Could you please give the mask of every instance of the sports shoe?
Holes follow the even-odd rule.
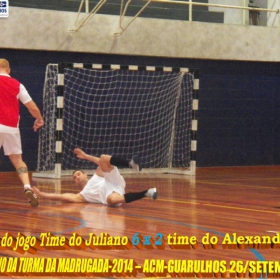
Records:
[[[150,189],[146,192],[145,196],[151,198],[155,200],[157,199],[157,189],[156,188],[152,188]]]
[[[39,204],[38,198],[31,189],[26,189],[25,192],[26,197],[29,199],[29,202],[32,207],[37,207]]]
[[[133,169],[139,172],[140,170],[141,172],[142,168],[140,164],[140,157],[138,155],[134,155],[132,158],[132,159],[129,163],[132,169]]]

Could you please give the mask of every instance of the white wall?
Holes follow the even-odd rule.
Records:
[[[235,24],[240,25],[247,24],[248,26],[249,22],[248,11],[247,11],[240,9],[236,9],[217,7],[209,7],[209,11],[217,11],[224,12],[224,24]],[[211,4],[227,5],[232,6],[244,6],[248,7],[249,0],[208,0],[208,3]]]
[[[260,8],[275,9],[280,9],[280,0],[255,0],[251,1],[247,0],[209,0],[208,2],[212,4],[217,4],[235,6],[244,6],[248,7],[248,5],[255,6]],[[245,24],[250,25],[250,20],[248,16],[248,11],[241,10],[237,9],[222,8],[216,7],[209,7],[209,11],[224,11],[224,24],[237,24],[241,25],[245,23]],[[272,12],[260,11],[259,20],[259,25],[263,26],[280,27],[280,18],[278,13]]]
[[[114,32],[118,30],[119,16],[113,16],[96,14],[79,32],[73,34],[69,32],[76,20],[76,13],[45,10],[10,7],[10,17],[0,19],[1,33],[0,48],[65,51],[130,55],[157,56],[180,58],[214,59],[260,61],[280,61],[279,51],[280,39],[280,28],[248,26],[180,21],[157,19],[137,18],[121,36],[115,36]],[[125,18],[126,24],[131,18]],[[276,20],[279,21],[279,13]]]
[[[276,27],[280,27],[280,19],[279,14],[280,13],[276,14],[273,12],[268,12],[267,15],[267,25],[269,26]],[[267,0],[267,8],[272,9],[279,9],[280,11],[280,1],[278,0]]]

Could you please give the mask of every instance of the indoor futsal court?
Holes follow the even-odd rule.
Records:
[[[279,232],[278,223],[280,206],[279,201],[278,188],[280,181],[280,167],[261,167],[197,168],[197,176],[163,174],[159,175],[154,175],[142,173],[124,175],[127,183],[126,191],[136,191],[140,189],[156,187],[158,192],[158,200],[152,200],[147,198],[119,207],[108,207],[104,205],[85,203],[86,204],[57,202],[41,198],[39,208],[33,208],[28,205],[16,174],[10,173],[0,173],[1,183],[1,237],[7,232],[15,236],[19,233],[39,237],[41,233],[51,233],[56,236],[64,236],[68,238],[75,232],[85,240],[89,238],[91,232],[97,236],[106,233],[113,237],[126,237],[130,240],[137,234],[148,237],[150,244],[139,248],[133,245],[130,249],[93,249],[48,250],[44,248],[34,254],[27,252],[22,255],[9,249],[0,251],[1,257],[84,258],[121,259],[132,259],[139,265],[143,265],[145,260],[163,260],[167,262],[171,260],[225,260],[229,265],[230,261],[254,261],[277,260],[279,254],[278,249],[266,248],[259,248],[231,249],[222,247],[222,241],[226,234],[241,236],[274,236]],[[71,175],[57,179],[33,178],[33,185],[46,192],[79,192],[73,185]],[[196,249],[192,248],[171,249],[168,243],[168,236],[195,236],[198,242]],[[137,270],[137,274],[129,277],[143,278],[148,277],[181,277],[164,272],[144,274]],[[216,236],[217,240],[216,249],[203,247],[201,240],[208,233],[210,237]],[[157,247],[153,245],[151,240],[158,241],[160,237],[165,240],[165,245]],[[93,277],[107,277],[101,274]],[[121,277],[121,273],[111,277]]]
[[[34,0],[0,0],[1,41],[0,46],[0,60],[9,62],[0,68],[0,279],[269,279],[280,279],[280,141],[280,90],[279,75],[280,1],[268,0],[178,0],[64,0],[56,1]],[[59,201],[62,197],[75,201],[100,201],[115,204],[121,201],[134,201],[113,207],[104,204]],[[89,180],[94,172],[101,169],[106,180]],[[35,187],[53,198],[40,197],[40,192],[31,192],[30,187]],[[116,166],[127,184],[123,195],[123,181],[112,166]],[[155,193],[151,188],[157,189],[157,199],[151,199]],[[40,111],[29,104],[32,99]]]

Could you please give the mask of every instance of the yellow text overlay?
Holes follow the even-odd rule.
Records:
[[[132,237],[122,236],[111,236],[107,233],[100,233],[98,236],[90,232],[85,238],[74,232],[71,236],[56,236],[49,232],[42,232],[39,237],[31,236],[26,236],[19,232],[16,236],[6,232],[0,239],[0,250],[4,250],[9,249],[17,252],[21,254],[28,252],[34,254],[39,250],[71,250],[69,249],[85,250],[88,248],[92,250],[129,250],[133,248],[142,249],[158,249],[163,250],[167,248],[175,250],[181,249],[190,250],[195,250],[200,247],[206,249],[216,249],[220,248],[225,249],[280,249],[280,233],[277,233],[273,236],[239,236],[235,233],[230,234],[228,233],[222,237],[213,235],[206,233],[199,239],[195,236],[186,236],[175,233],[170,233],[164,237],[162,233],[157,233],[153,236],[149,236],[143,235],[137,232]]]
[[[162,259],[145,259],[143,264],[138,264],[132,259],[111,259],[113,260],[98,258],[14,258],[0,257],[0,276],[48,276],[52,277],[59,276],[95,277],[134,277],[143,274],[147,277],[175,277],[184,278],[188,277],[203,278],[280,278],[280,262],[276,261],[248,261],[234,260],[230,261],[222,260],[184,260],[172,259],[167,261]]]

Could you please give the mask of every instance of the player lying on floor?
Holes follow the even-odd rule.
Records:
[[[100,203],[112,206],[118,206],[124,203],[129,203],[146,197],[156,199],[157,197],[157,192],[156,188],[153,188],[139,192],[125,193],[126,182],[116,166],[125,166],[133,168],[135,170],[140,171],[141,167],[136,156],[131,161],[113,156],[103,154],[99,157],[97,157],[87,154],[79,148],[75,148],[74,152],[77,158],[90,161],[98,166],[94,175],[89,180],[86,173],[80,169],[73,172],[73,179],[77,186],[83,188],[81,192],[75,194],[73,193],[65,193],[61,194],[41,192],[38,188],[34,187],[32,188],[35,194],[39,197],[48,198],[53,200],[57,200],[70,202],[89,203]]]

